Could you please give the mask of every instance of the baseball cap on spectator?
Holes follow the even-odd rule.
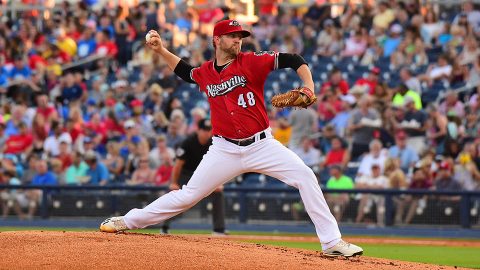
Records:
[[[356,103],[356,99],[353,95],[347,94],[349,95],[342,95],[340,98],[341,100],[346,102],[351,105]]]
[[[403,30],[403,27],[399,24],[395,24],[391,26],[390,31],[392,33],[397,34],[401,34]]]
[[[83,143],[92,143],[93,141],[91,137],[86,136],[86,137],[83,138]]]
[[[436,155],[434,159],[436,162],[440,162],[444,160],[444,157],[441,155]]]
[[[132,120],[131,119],[127,120],[124,124],[124,128],[127,129],[135,127],[135,122]]]
[[[328,19],[324,21],[323,24],[324,27],[331,26],[335,25],[334,24],[334,21],[332,19]]]
[[[142,101],[138,99],[135,99],[130,102],[130,106],[133,108],[134,107],[139,107],[143,106],[143,102]]]
[[[358,85],[354,85],[349,91],[350,94],[355,95],[355,94],[362,95],[366,93],[367,91],[368,85],[360,85],[356,84]]]
[[[3,157],[3,159],[9,160],[13,162],[15,164],[16,164],[18,163],[18,159],[16,155],[12,154],[5,154]]]
[[[115,106],[116,102],[116,100],[112,98],[108,98],[109,99],[106,99],[105,104],[108,108],[109,107]]]
[[[251,35],[249,31],[243,29],[239,22],[235,20],[224,20],[216,23],[214,27],[213,36],[219,36],[237,32],[241,33],[243,38],[247,37]]]
[[[442,170],[450,170],[450,166],[451,167],[449,163],[450,162],[444,161],[442,161],[439,166],[439,169]]]
[[[407,135],[405,131],[403,130],[399,130],[395,135],[396,138],[399,139],[406,139],[407,137]]]
[[[117,80],[119,81],[115,81],[112,85],[112,88],[127,87],[128,83],[124,80]]]
[[[97,157],[96,153],[92,150],[88,150],[84,155],[84,159],[87,161],[92,161],[97,159]]]
[[[376,75],[379,75],[380,73],[380,68],[376,67],[372,67],[374,68],[371,68],[370,72]]]
[[[198,128],[203,130],[210,131],[212,128],[211,121],[208,119],[203,119],[198,122]]]
[[[90,106],[96,106],[96,100],[93,98],[89,98],[87,101],[87,105]]]
[[[67,138],[69,137],[64,136],[60,136],[59,141],[59,143],[63,143],[70,144],[71,141]]]

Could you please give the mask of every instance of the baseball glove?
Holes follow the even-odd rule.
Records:
[[[312,90],[304,86],[289,91],[285,93],[273,96],[271,102],[274,107],[282,108],[287,107],[299,107],[306,108],[312,104],[316,102],[317,98]]]

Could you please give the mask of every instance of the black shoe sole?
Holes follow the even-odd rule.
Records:
[[[331,254],[323,253],[324,256],[331,257],[344,257],[346,258],[359,256],[363,255],[363,251],[361,251],[356,253],[355,253],[351,255],[345,255],[340,253],[336,254]]]

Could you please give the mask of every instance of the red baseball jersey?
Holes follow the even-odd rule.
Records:
[[[192,70],[191,77],[199,86],[201,91],[206,93],[210,104],[212,125],[212,130],[213,134],[235,139],[247,138],[269,127],[269,123],[264,100],[264,84],[267,77],[270,72],[278,68],[278,53],[269,50],[269,52],[247,53],[239,53],[237,58],[224,67],[219,74],[215,69],[213,60],[206,62],[199,67]]]

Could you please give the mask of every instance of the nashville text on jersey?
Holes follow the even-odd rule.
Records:
[[[208,97],[213,97],[217,96],[224,95],[229,92],[231,92],[235,88],[239,86],[245,87],[246,83],[246,79],[244,76],[240,76],[236,75],[231,78],[227,81],[224,82],[220,84],[211,84],[206,86],[208,93]]]

